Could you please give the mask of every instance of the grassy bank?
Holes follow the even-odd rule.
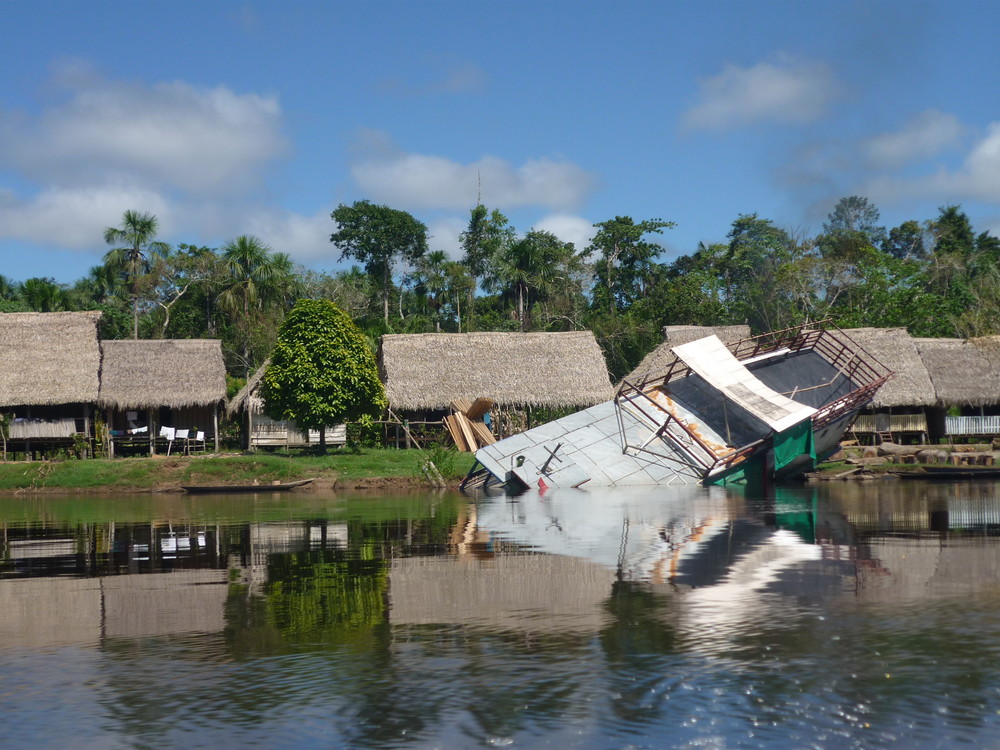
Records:
[[[265,454],[186,457],[182,456],[28,462],[0,463],[0,492],[53,491],[169,491],[184,485],[232,485],[294,481],[309,478],[319,479],[326,486],[360,486],[411,482],[418,485],[424,477],[420,467],[429,455],[415,450],[363,449],[358,452],[334,451],[324,456],[296,454]],[[457,483],[467,472],[474,460],[473,455],[439,451],[432,455],[440,471],[450,483]]]

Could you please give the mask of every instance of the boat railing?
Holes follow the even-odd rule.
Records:
[[[814,429],[818,429],[836,421],[846,415],[863,407],[873,398],[875,393],[892,375],[887,374],[854,390],[847,394],[819,408],[812,417]]]
[[[672,447],[688,459],[686,463],[706,476],[728,469],[745,460],[764,446],[768,440],[759,439],[738,448],[727,447],[722,451],[715,450],[681,419],[664,408],[645,392],[625,381],[619,393],[628,392],[627,396],[615,400],[623,451],[643,452],[657,457],[678,460],[673,456],[666,456],[648,447],[657,440],[667,439]],[[636,445],[629,442],[621,412],[623,402],[627,404],[653,425],[658,425],[655,431],[640,444]]]
[[[813,350],[844,374],[851,382],[863,387],[878,381],[880,386],[891,373],[844,334],[842,330],[816,327],[827,321],[821,321],[806,327],[794,327],[738,341],[727,346],[737,360],[742,361],[781,351],[792,353]],[[693,371],[681,360],[675,356],[663,374],[647,378],[632,386],[641,391],[660,386],[666,386],[672,381],[689,376]]]
[[[709,471],[719,459],[716,453],[700,436],[681,420],[659,404],[647,393],[627,381],[623,381],[615,401],[616,413],[618,420],[623,452],[631,450],[643,452],[662,457],[662,455],[647,447],[656,440],[666,438],[690,460],[690,464],[702,471]],[[622,406],[625,402],[649,423],[657,426],[654,432],[640,444],[636,445],[629,443],[622,413]]]

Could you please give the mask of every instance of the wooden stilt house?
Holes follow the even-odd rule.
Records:
[[[267,365],[266,361],[248,380],[246,384],[229,403],[228,410],[229,418],[241,421],[241,443],[246,450],[255,450],[259,448],[301,448],[312,445],[319,445],[320,439],[319,429],[305,430],[291,420],[273,420],[264,413],[264,402],[261,392],[261,382]],[[327,445],[346,445],[346,424],[327,426],[325,438]]]
[[[900,442],[911,440],[926,442],[932,438],[927,415],[938,405],[935,389],[915,341],[904,328],[856,328],[844,329],[844,333],[876,360],[894,372],[894,376],[878,389],[870,406],[858,415],[851,429],[858,436],[881,441],[890,440]]]
[[[929,412],[932,439],[942,438],[991,437],[1000,434],[1000,356],[1000,350],[995,350],[990,339],[968,340],[953,338],[916,338],[917,348],[928,371],[936,393],[935,407]]]
[[[104,413],[108,433],[107,448],[110,457],[127,449],[152,453],[196,449],[219,449],[219,419],[226,395],[225,369],[219,340],[113,340],[102,342],[103,356],[99,401]]]
[[[5,456],[11,451],[24,453],[27,457],[57,449],[89,450],[93,416],[98,397],[101,355],[97,331],[100,312],[61,312],[57,313],[0,313],[0,441]]]

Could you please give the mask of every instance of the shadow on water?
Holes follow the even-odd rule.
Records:
[[[778,488],[766,496],[747,496],[737,489],[707,488],[535,492],[470,501],[453,495],[386,497],[283,496],[0,501],[0,666],[8,677],[0,701],[14,747],[88,738],[93,746],[251,744],[271,747],[549,745],[577,747],[702,745],[815,747],[934,746],[987,741],[996,732],[1000,705],[1000,503],[995,483],[836,483]]]

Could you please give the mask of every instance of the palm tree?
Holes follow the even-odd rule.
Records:
[[[106,244],[114,246],[106,254],[104,258],[105,265],[112,267],[122,274],[129,283],[133,312],[133,338],[138,339],[138,302],[142,277],[149,271],[152,255],[164,255],[170,251],[170,246],[166,243],[154,240],[158,229],[158,219],[150,213],[125,210],[120,227],[109,227],[105,229],[104,236]]]
[[[65,288],[56,283],[54,279],[35,277],[26,280],[21,287],[21,298],[31,311],[40,312],[53,312],[68,310],[68,297]]]
[[[424,297],[433,315],[437,332],[441,331],[441,311],[443,304],[443,298],[447,288],[447,268],[448,258],[445,252],[438,250],[431,252],[417,260],[416,276],[417,280],[416,292]]]
[[[268,304],[289,302],[296,294],[292,260],[286,253],[274,253],[261,239],[251,235],[242,235],[226,243],[222,257],[229,274],[223,290],[217,297],[219,308],[233,316],[234,322],[241,335],[242,363],[248,374],[251,368],[250,347],[251,321],[255,319],[257,312]]]

